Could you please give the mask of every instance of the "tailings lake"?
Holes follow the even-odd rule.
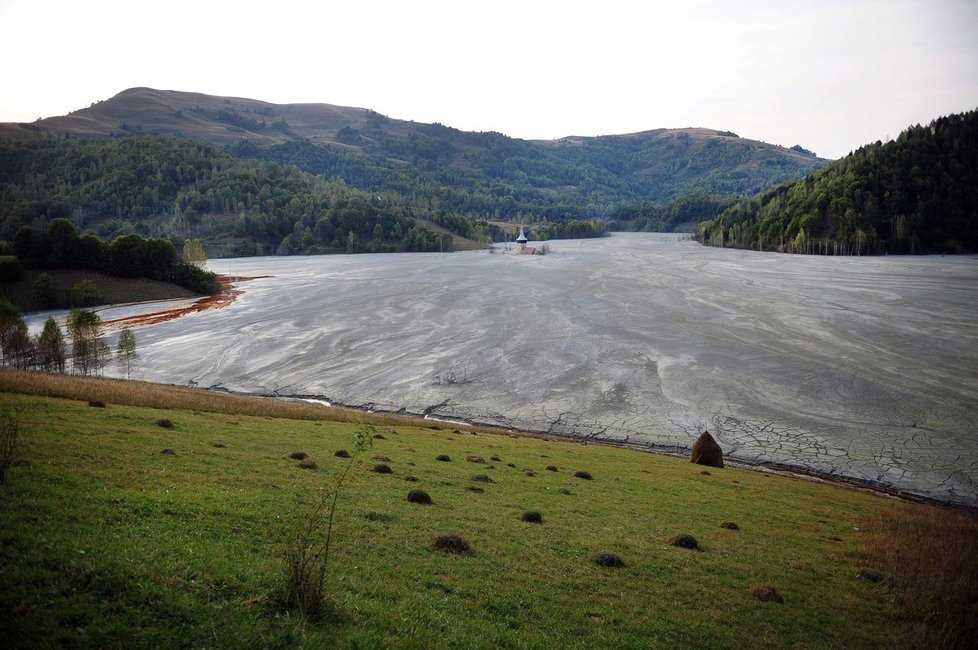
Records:
[[[141,379],[280,396],[312,396],[333,403],[528,429],[670,451],[685,451],[702,429],[715,434],[729,459],[784,464],[818,473],[849,477],[951,502],[978,505],[978,258],[969,257],[816,257],[707,248],[673,235],[619,234],[601,240],[553,241],[547,256],[518,256],[504,250],[441,254],[393,254],[213,260],[209,268],[223,274],[264,277],[238,283],[243,294],[231,305],[136,329]],[[118,314],[109,308],[100,314],[106,321]]]

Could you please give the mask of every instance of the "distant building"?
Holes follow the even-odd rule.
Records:
[[[542,255],[543,251],[537,248],[527,246],[528,239],[527,238],[523,227],[521,226],[519,234],[516,240],[518,247],[517,254],[522,255]]]

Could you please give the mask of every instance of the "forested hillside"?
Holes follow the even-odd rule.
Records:
[[[101,139],[81,139],[38,135],[0,141],[0,240],[12,240],[23,225],[45,230],[50,219],[69,218],[79,230],[89,231],[106,240],[133,233],[182,242],[186,237],[201,238],[212,255],[294,253],[406,251],[437,251],[443,244],[439,235],[417,224],[403,198],[390,193],[369,195],[346,186],[342,181],[319,177],[273,162],[236,159],[217,146],[187,139],[138,135]]]
[[[699,228],[704,243],[744,248],[822,254],[953,253],[978,251],[978,110],[936,119],[926,126],[916,125],[904,131],[894,142],[871,144],[803,178],[784,183],[753,199],[738,203]]]
[[[256,100],[135,87],[66,116],[46,119],[27,125],[0,125],[0,138],[12,139],[33,132],[84,138],[103,138],[131,134],[179,136],[224,147],[233,156],[271,162],[340,181],[375,198],[378,194],[423,219],[460,217],[472,221],[511,220],[527,224],[612,218],[616,209],[636,210],[661,209],[676,201],[696,197],[751,196],[788,178],[797,177],[827,162],[799,146],[787,148],[739,137],[733,133],[702,128],[660,129],[633,134],[566,138],[550,141],[519,140],[494,132],[465,132],[439,124],[423,124],[391,118],[371,110],[318,104],[277,105]],[[313,233],[312,247],[335,249],[333,240],[322,240]],[[241,210],[215,203],[213,213],[240,214]],[[644,218],[638,227],[658,228],[664,221]],[[267,252],[279,248],[271,235],[261,241]],[[372,231],[355,233],[362,244],[372,240]],[[282,240],[295,223],[279,228],[275,234]],[[631,219],[619,219],[620,227],[635,227]],[[697,222],[712,214],[701,214],[690,220]],[[129,218],[123,208],[118,218]],[[155,185],[146,183],[151,195]],[[207,156],[218,150],[210,146]]]

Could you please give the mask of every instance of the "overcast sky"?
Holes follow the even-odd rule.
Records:
[[[633,132],[663,127],[705,126],[785,146],[799,144],[834,159],[866,143],[897,136],[906,126],[978,107],[978,0],[793,0],[651,2],[638,0],[545,1],[331,0],[218,1],[204,0],[0,0],[0,121],[25,121],[68,113],[136,85],[253,98],[279,103],[314,102],[369,108],[392,117],[534,139]]]

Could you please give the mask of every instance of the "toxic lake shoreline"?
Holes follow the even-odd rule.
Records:
[[[202,389],[220,394],[318,404],[374,415],[417,418],[431,422],[433,427],[447,428],[454,424],[487,429],[492,433],[560,440],[571,443],[617,447],[634,451],[683,458],[689,458],[690,446],[658,445],[652,442],[644,443],[632,443],[594,437],[575,436],[525,428],[515,425],[510,426],[493,423],[487,423],[464,417],[443,418],[429,413],[415,413],[402,408],[395,411],[378,410],[362,405],[339,403],[325,396],[300,394],[290,395],[238,392],[219,387],[210,387]],[[899,489],[883,483],[851,477],[836,473],[814,471],[788,463],[758,462],[724,455],[724,465],[748,470],[774,473],[803,480],[812,480],[910,501],[970,510],[978,510],[978,506],[940,499],[932,496]]]
[[[549,256],[519,256],[505,253],[400,254],[211,260],[209,268],[229,277],[255,278],[235,285],[242,292],[226,306],[135,327],[140,357],[139,378],[153,383],[216,388],[239,394],[305,397],[377,412],[402,413],[682,455],[702,431],[710,430],[729,459],[752,466],[777,468],[970,507],[978,506],[978,375],[978,329],[974,327],[978,290],[978,260],[972,257],[819,257],[713,248],[663,235],[617,233],[601,240],[553,242]]]

